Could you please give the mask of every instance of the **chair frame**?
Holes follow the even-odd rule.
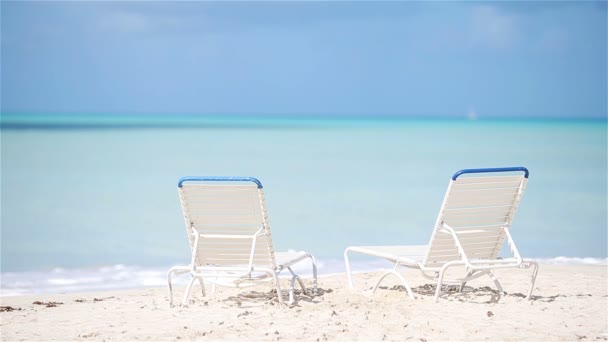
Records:
[[[212,283],[212,293],[214,293],[217,285],[229,287],[241,288],[258,285],[264,281],[273,281],[276,289],[279,303],[283,305],[283,298],[279,280],[279,274],[286,269],[291,273],[291,278],[289,292],[289,304],[293,304],[295,300],[295,286],[296,280],[305,294],[306,288],[302,279],[293,271],[292,266],[303,260],[308,259],[312,262],[313,284],[312,294],[316,294],[318,290],[317,281],[317,266],[314,258],[309,252],[297,252],[298,256],[283,264],[277,265],[274,250],[271,244],[268,249],[270,264],[266,267],[254,266],[254,259],[256,255],[256,243],[258,238],[263,237],[271,238],[270,227],[267,216],[262,184],[258,179],[251,177],[210,177],[188,176],[180,179],[178,183],[178,191],[186,225],[191,243],[191,257],[190,264],[186,266],[175,266],[169,269],[167,276],[169,292],[170,306],[173,306],[173,297],[172,276],[189,273],[191,277],[182,299],[182,305],[187,305],[193,283],[198,280],[203,296],[206,296],[204,281]],[[184,182],[252,182],[257,185],[260,201],[260,208],[263,221],[260,228],[253,234],[206,234],[197,230],[193,225],[188,213],[187,204],[182,187]],[[215,239],[251,240],[251,249],[249,253],[248,266],[231,266],[197,265],[197,259],[200,243],[204,240],[212,240]],[[226,279],[234,279],[227,282]]]
[[[486,275],[492,279],[500,293],[505,293],[500,283],[491,270],[503,268],[516,268],[527,269],[532,268],[531,283],[526,299],[531,300],[538,272],[538,262],[530,260],[524,260],[521,256],[518,249],[513,240],[509,230],[514,214],[517,209],[523,191],[526,187],[529,171],[523,167],[509,167],[503,168],[467,169],[455,172],[449,185],[429,244],[425,246],[410,246],[410,250],[415,247],[419,252],[421,248],[426,247],[426,252],[421,262],[422,255],[418,254],[418,258],[405,257],[391,253],[387,253],[380,250],[374,250],[374,246],[370,247],[351,246],[345,249],[344,254],[349,288],[354,289],[349,258],[349,253],[355,252],[384,258],[394,263],[394,267],[380,276],[371,293],[376,291],[382,281],[389,275],[395,275],[404,286],[410,299],[415,299],[410,286],[405,279],[396,269],[401,266],[420,270],[424,278],[437,282],[434,299],[437,303],[443,284],[453,284],[460,285],[459,289],[460,293],[467,282]],[[463,174],[509,172],[516,171],[525,172],[508,219],[504,226],[498,228],[503,231],[512,255],[510,259],[499,259],[498,255],[502,246],[503,240],[497,244],[493,253],[494,259],[473,259],[468,255],[456,230],[443,221],[446,205],[453,185],[457,178]],[[437,233],[450,234],[460,257],[459,259],[449,260],[440,267],[428,265],[432,243]],[[467,273],[464,277],[447,280],[443,279],[448,269],[455,266],[464,266]],[[403,246],[406,252],[409,246]]]

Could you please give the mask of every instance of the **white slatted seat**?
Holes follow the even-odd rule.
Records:
[[[412,291],[406,280],[397,270],[399,266],[420,269],[424,277],[436,281],[435,301],[437,301],[443,284],[459,284],[461,292],[467,281],[486,275],[492,279],[501,293],[503,289],[491,270],[501,268],[533,268],[530,287],[527,298],[531,298],[538,270],[538,263],[522,259],[509,231],[523,192],[527,183],[529,172],[525,167],[510,167],[508,168],[470,169],[458,171],[451,179],[428,245],[416,246],[351,246],[344,251],[349,287],[353,288],[349,257],[349,253],[354,252],[384,258],[394,263],[394,268],[381,276],[373,289],[374,293],[385,277],[392,274],[398,277],[405,287],[409,297],[414,298]],[[453,279],[444,279],[445,271],[452,266],[465,266],[466,274],[461,277]],[[506,238],[513,257],[503,259],[498,256]]]
[[[173,305],[172,282],[172,275],[177,274],[189,273],[192,277],[183,296],[182,305],[187,304],[191,289],[195,280],[199,281],[203,295],[205,295],[204,281],[215,285],[238,287],[254,286],[266,281],[274,282],[278,295],[279,302],[284,303],[278,277],[279,273],[287,269],[292,275],[288,301],[293,304],[295,284],[297,280],[305,294],[306,290],[302,280],[292,269],[293,265],[307,259],[311,260],[313,276],[313,294],[317,289],[317,270],[314,258],[308,252],[274,252],[270,227],[262,184],[259,180],[249,177],[183,177],[178,184],[178,190],[191,250],[191,263],[187,266],[175,266],[169,270],[168,277],[170,304]]]

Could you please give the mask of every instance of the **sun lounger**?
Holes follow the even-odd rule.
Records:
[[[302,279],[292,269],[292,265],[308,259],[312,262],[313,280],[313,294],[317,289],[317,270],[314,258],[308,252],[274,252],[263,187],[258,179],[247,177],[183,177],[178,184],[178,190],[191,250],[191,261],[189,266],[176,266],[170,269],[168,273],[170,304],[173,304],[172,284],[171,275],[189,273],[192,277],[183,296],[182,304],[186,306],[194,281],[199,280],[203,295],[205,295],[205,281],[215,285],[235,287],[244,287],[256,285],[266,281],[274,282],[277,291],[279,303],[284,303],[278,277],[283,270],[288,270],[292,274],[289,292],[289,302],[294,303],[295,281],[299,283],[304,293],[307,293]]]
[[[510,228],[528,179],[529,173],[525,167],[510,167],[506,168],[469,169],[456,172],[451,179],[428,245],[410,246],[350,246],[344,252],[349,287],[353,288],[349,254],[355,252],[386,259],[395,264],[393,269],[383,274],[373,289],[373,293],[388,275],[395,275],[403,284],[410,298],[414,298],[412,291],[406,280],[397,270],[401,266],[420,270],[425,278],[437,281],[434,300],[437,301],[443,284],[459,284],[461,292],[467,282],[485,275],[492,279],[500,292],[504,292],[492,270],[503,268],[533,268],[527,299],[531,298],[538,270],[538,263],[522,259],[510,233]],[[445,272],[453,266],[464,266],[466,273],[463,277],[444,279]],[[505,240],[510,248],[511,257],[503,259],[499,256]]]

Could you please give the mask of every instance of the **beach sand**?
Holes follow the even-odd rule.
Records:
[[[608,340],[608,287],[606,266],[574,265],[563,266],[541,265],[533,300],[529,301],[524,298],[529,285],[530,270],[499,270],[495,272],[508,295],[498,296],[490,279],[481,278],[468,284],[463,293],[452,293],[441,297],[438,303],[434,303],[429,284],[417,271],[403,270],[415,292],[416,300],[410,300],[395,277],[388,277],[376,294],[370,295],[369,290],[381,272],[355,274],[355,285],[360,289],[367,289],[367,293],[346,289],[346,274],[319,277],[319,295],[312,297],[300,294],[296,305],[279,305],[269,284],[247,289],[218,288],[215,294],[203,297],[197,287],[189,306],[170,308],[166,288],[130,290],[111,292],[56,294],[10,297],[1,297],[1,305],[15,310],[0,312],[1,341],[78,340],[148,340],[152,341],[163,340],[306,340],[315,341],[351,340],[392,341],[476,340],[591,341]],[[175,290],[178,296],[184,292],[181,285]],[[287,288],[288,279],[283,279],[283,288]],[[50,301],[58,304],[45,305]]]

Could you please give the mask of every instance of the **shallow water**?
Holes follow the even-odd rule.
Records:
[[[5,125],[1,132],[2,150],[2,289],[14,285],[25,272],[46,272],[49,279],[54,269],[61,268],[75,274],[82,270],[125,265],[130,268],[155,270],[189,260],[189,252],[176,190],[177,180],[184,175],[213,175],[254,176],[261,180],[265,188],[275,248],[311,251],[324,265],[321,272],[342,271],[341,257],[345,246],[360,244],[426,244],[452,173],[463,168],[507,166],[526,166],[530,171],[529,182],[512,229],[513,236],[523,256],[535,258],[607,258],[607,144],[606,121],[482,121],[429,120],[255,121],[236,121],[209,124],[203,122],[188,128],[181,124],[167,128],[166,121],[146,127],[121,123],[114,125],[53,126],[47,124]],[[373,261],[359,260],[364,268],[379,265]]]

